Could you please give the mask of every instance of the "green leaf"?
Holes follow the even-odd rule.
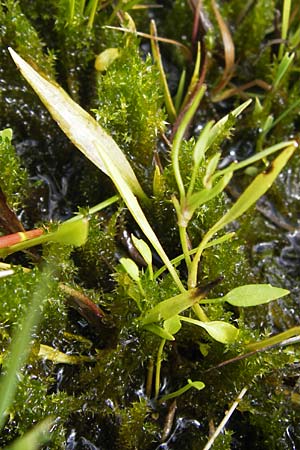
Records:
[[[0,249],[0,257],[4,258],[9,255],[15,252],[19,251],[38,245],[44,244],[48,242],[58,242],[67,245],[79,246],[83,245],[86,241],[88,236],[88,222],[87,218],[82,218],[78,220],[73,220],[67,221],[59,225],[56,231],[44,234],[36,238],[25,240],[9,247]]]
[[[209,137],[207,141],[207,147],[209,148],[217,138],[219,135],[223,130],[230,116],[236,117],[243,112],[244,109],[248,107],[248,105],[253,101],[250,99],[245,102],[219,120],[211,129],[209,135]]]
[[[141,239],[136,238],[132,233],[131,237],[134,245],[145,261],[148,266],[151,266],[152,264],[152,253],[149,247],[146,243],[146,242]]]
[[[280,172],[286,164],[296,149],[297,148],[293,145],[285,149],[281,153],[270,165],[267,170],[257,176],[241,195],[229,211],[211,228],[215,230],[214,232],[218,231],[231,222],[235,220],[251,207],[270,187]]]
[[[210,135],[210,131],[213,125],[214,125],[214,121],[211,121],[206,124],[199,137],[194,147],[193,154],[194,165],[198,168],[203,158],[208,147],[208,140]]]
[[[208,202],[224,191],[225,187],[226,187],[232,177],[232,172],[229,172],[222,177],[212,188],[208,189],[204,189],[198,192],[193,194],[188,200],[187,208],[190,212],[194,212],[197,208],[204,204]]]
[[[49,81],[35,70],[12,49],[9,48],[10,54],[24,77],[32,87],[50,112],[53,118],[64,132],[79,150],[99,168],[105,173],[110,175],[107,171],[107,164],[114,164],[119,170],[125,180],[135,194],[145,199],[146,197],[131,167],[124,154],[115,142],[102,128],[97,121],[75,102],[74,102],[60,86],[53,82]]]
[[[174,316],[172,316],[172,317],[164,321],[164,325],[163,326],[166,331],[172,335],[176,334],[181,328],[181,322],[178,315]]]
[[[201,327],[205,329],[208,334],[214,339],[219,342],[226,344],[232,343],[236,340],[239,333],[239,330],[232,325],[226,322],[220,321],[212,321],[204,322],[194,319],[186,317],[179,316],[181,321],[184,321]]]
[[[173,398],[175,398],[181,395],[186,392],[191,388],[194,388],[198,390],[202,390],[205,386],[205,384],[203,382],[199,381],[193,381],[189,379],[188,378],[188,383],[184,386],[176,391],[173,392],[169,394],[165,395],[160,398],[160,402],[163,402]]]
[[[149,331],[163,339],[174,341],[176,339],[168,331],[162,328],[155,324],[151,323],[149,324],[147,324],[144,328],[148,331]]]
[[[221,154],[222,153],[218,152],[211,157],[207,164],[205,176],[203,178],[203,184],[207,189],[211,189],[211,178],[215,172],[221,156]]]
[[[133,280],[137,282],[140,278],[139,273],[139,269],[137,265],[132,259],[122,257],[124,258],[120,258],[120,262],[122,266],[123,266],[125,270]]]
[[[234,306],[245,307],[255,306],[257,305],[264,304],[287,295],[289,294],[289,291],[285,289],[274,287],[268,284],[254,284],[250,285],[246,285],[238,287],[232,290],[225,295],[222,300],[227,302]]]
[[[175,282],[181,291],[185,291],[181,281],[145,216],[134,194],[148,201],[148,198],[141,188],[133,171],[125,156],[114,141],[98,124],[89,114],[78,105],[57,85],[48,81],[40,75],[15,52],[11,48],[10,51],[12,57],[24,76],[45,104],[54,118],[65,133],[82,152],[88,158],[111,178],[135,220],[151,243],[167,267]]]
[[[0,132],[0,138],[4,139],[8,139],[10,142],[12,139],[13,133],[11,128],[6,128],[8,129],[5,129],[1,131]]]
[[[145,325],[153,322],[157,322],[161,320],[166,320],[176,315],[192,306],[196,303],[203,297],[203,293],[198,294],[200,292],[198,288],[196,288],[165,300],[161,302],[154,307],[150,310],[146,312],[145,316],[141,318],[142,325]]]
[[[28,431],[25,435],[15,440],[12,444],[5,448],[5,450],[36,450],[38,449],[51,438],[50,431],[51,426],[53,425],[54,421],[50,416],[40,423],[34,426],[32,430]]]

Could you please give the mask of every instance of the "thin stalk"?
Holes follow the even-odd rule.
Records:
[[[196,315],[200,321],[204,322],[208,322],[209,320],[209,319],[205,313],[204,311],[199,304],[195,304],[193,307],[193,310]]]
[[[151,42],[151,46],[153,58],[158,68],[160,75],[161,81],[163,86],[164,98],[167,111],[170,122],[173,123],[176,118],[176,110],[172,99],[167,80],[163,65],[161,56],[159,46],[157,41],[152,39]],[[151,19],[150,26],[150,34],[155,37],[157,37],[157,31],[155,21]]]
[[[235,236],[235,232],[231,232],[206,244],[205,249],[213,246],[221,244],[234,237]],[[171,260],[171,265],[175,266],[181,262],[184,258],[184,254],[182,254]],[[167,266],[165,265],[160,268],[160,269],[156,271],[154,275],[154,279],[157,279],[166,269],[167,271]],[[197,251],[198,247],[189,251],[189,255],[194,255]]]
[[[198,268],[198,267],[202,253],[206,246],[206,245],[211,238],[215,232],[214,226],[206,233],[199,246],[196,253],[194,258],[191,264],[189,273],[188,278],[188,289],[190,289],[195,288],[197,284]]]
[[[191,258],[189,253],[189,249],[187,236],[187,232],[186,227],[180,226],[179,224],[179,230],[180,240],[184,256],[187,268],[189,270],[191,263]]]
[[[206,87],[202,86],[200,90],[197,93],[182,120],[175,135],[172,146],[171,155],[172,159],[172,163],[174,174],[180,195],[180,202],[182,205],[185,195],[185,190],[183,182],[181,175],[179,163],[179,154],[181,145],[187,128],[195,113],[204,94]]]
[[[154,371],[154,363],[152,358],[150,358],[148,364],[147,371],[147,375],[145,392],[147,397],[150,398],[151,396],[152,387]]]
[[[30,350],[31,346],[32,333],[35,327],[38,323],[42,312],[41,306],[47,296],[49,289],[50,269],[45,270],[33,296],[31,305],[23,319],[21,325],[15,333],[12,343],[8,352],[9,356],[6,364],[7,370],[6,374],[1,377],[0,392],[0,430],[3,426],[9,413],[9,409],[14,399],[19,379],[19,374],[25,362]]]
[[[213,446],[216,439],[222,431],[228,422],[235,410],[246,393],[248,389],[244,387],[239,394],[229,410],[226,413],[223,419],[203,449],[204,450],[210,450],[212,446]]]
[[[72,24],[74,16],[75,10],[75,0],[69,0],[69,24]]]
[[[285,41],[287,37],[288,29],[289,25],[289,21],[291,5],[291,0],[285,0],[283,6],[282,24],[281,37],[283,41]],[[279,52],[278,57],[280,61],[283,57],[285,42],[282,42],[279,49]]]
[[[92,5],[91,11],[90,13],[87,27],[90,29],[93,27],[94,20],[98,5],[98,0],[93,0]]]
[[[177,114],[181,106],[183,95],[184,88],[185,84],[186,76],[186,70],[184,69],[181,74],[176,95],[174,100],[174,104]]]
[[[166,339],[162,339],[162,340],[159,347],[157,355],[156,369],[155,380],[155,398],[156,400],[159,394],[160,382],[160,375],[161,369],[162,357],[164,346],[166,342]]]

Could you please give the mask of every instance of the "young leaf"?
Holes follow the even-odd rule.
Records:
[[[153,323],[149,323],[151,324],[147,324],[144,328],[148,331],[149,331],[163,339],[168,340],[174,341],[175,339],[173,335],[171,334],[166,330]]]
[[[205,329],[208,334],[214,339],[219,342],[226,344],[233,343],[237,338],[239,330],[232,325],[226,322],[220,321],[214,321],[204,322],[194,319],[186,317],[179,316],[181,321],[184,321],[201,327]]]
[[[199,288],[194,288],[196,289],[191,290],[165,300],[161,302],[149,311],[147,311],[145,316],[140,319],[143,325],[149,324],[153,322],[157,322],[161,320],[166,320],[176,315],[192,306],[199,301],[203,296],[201,290],[199,295]]]
[[[192,288],[196,287],[197,282],[197,276],[198,266],[202,252],[208,242],[212,237],[216,233],[226,226],[226,225],[235,220],[251,207],[270,187],[280,172],[286,164],[297,148],[296,143],[294,143],[281,152],[281,154],[271,163],[269,168],[264,172],[258,175],[241,195],[231,208],[206,234],[203,238],[198,248],[196,255],[191,264],[191,269],[189,275],[188,287]]]
[[[125,270],[133,280],[137,282],[140,278],[139,273],[139,269],[137,265],[132,259],[122,257],[124,258],[120,258],[120,262],[122,266],[123,266]]]
[[[187,207],[189,211],[193,212],[200,206],[208,202],[218,195],[223,192],[225,188],[229,182],[232,177],[232,173],[229,172],[223,176],[221,180],[220,180],[210,189],[204,189],[194,194],[188,199],[188,203]]]
[[[289,294],[289,291],[285,289],[274,287],[268,284],[256,284],[251,285],[246,285],[238,287],[232,290],[225,295],[222,300],[227,302],[234,306],[245,307],[255,306],[257,305],[264,304],[287,295]]]
[[[67,221],[59,225],[56,231],[48,233],[42,234],[42,235],[32,239],[28,239],[14,245],[4,248],[0,248],[0,257],[5,257],[15,252],[23,250],[29,248],[33,246],[42,244],[46,243],[50,241],[54,242],[58,242],[66,245],[81,246],[86,242],[88,234],[88,220],[85,218],[74,221]]]
[[[10,54],[24,77],[32,87],[50,112],[53,118],[78,149],[100,169],[107,174],[106,166],[103,160],[106,159],[113,162],[118,168],[124,179],[135,194],[145,199],[146,195],[143,191],[131,167],[124,154],[115,142],[89,114],[68,96],[66,92],[57,84],[49,81],[43,76],[36,71],[11,48],[9,48]]]
[[[181,395],[186,392],[191,388],[194,388],[198,390],[202,390],[205,386],[205,384],[203,382],[199,381],[193,381],[189,379],[188,378],[188,383],[184,386],[176,391],[169,394],[165,395],[160,398],[160,402],[163,402],[170,399],[175,398]]]
[[[209,148],[213,143],[222,131],[228,120],[230,116],[236,117],[240,114],[241,114],[244,109],[248,107],[248,106],[252,101],[253,100],[249,99],[238,107],[222,118],[212,127],[210,131],[209,136],[207,143],[207,147]]]
[[[152,264],[152,255],[151,251],[149,247],[144,240],[136,238],[132,233],[131,237],[134,245],[138,251],[145,261],[148,266],[151,266]]]
[[[29,431],[19,438],[15,440],[12,444],[5,448],[5,450],[37,450],[41,448],[41,446],[51,439],[50,429],[54,422],[54,418],[48,417],[40,423],[36,425]]]
[[[164,321],[164,325],[163,326],[166,331],[172,335],[176,334],[181,328],[181,322],[178,315],[174,316],[172,316],[172,317]]]

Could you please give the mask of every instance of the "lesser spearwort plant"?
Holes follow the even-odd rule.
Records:
[[[178,227],[183,256],[174,261],[170,260],[149,223],[142,206],[149,204],[150,200],[141,187],[129,163],[121,150],[114,141],[89,114],[77,104],[57,85],[47,80],[18,55],[13,49],[9,50],[20,71],[36,92],[60,127],[85,156],[109,176],[134,219],[165,265],[176,285],[179,293],[173,297],[165,299],[149,309],[142,281],[142,272],[134,261],[128,258],[121,259],[122,266],[137,286],[138,290],[133,296],[140,311],[139,325],[159,336],[162,340],[158,350],[155,389],[155,398],[159,393],[161,358],[165,342],[174,339],[184,323],[195,325],[203,329],[214,339],[224,344],[231,344],[237,339],[239,331],[234,325],[225,321],[210,320],[205,311],[205,304],[226,302],[237,307],[247,307],[267,303],[288,294],[287,290],[263,284],[239,286],[229,292],[225,296],[214,299],[206,299],[207,290],[200,287],[201,281],[198,277],[202,254],[206,248],[232,238],[232,233],[226,233],[226,227],[241,216],[245,212],[267,191],[293,154],[297,146],[294,141],[283,142],[262,150],[251,157],[239,163],[233,163],[224,169],[217,169],[221,152],[210,152],[213,145],[228,124],[232,127],[235,120],[250,104],[250,99],[217,122],[209,121],[200,134],[194,146],[192,156],[193,166],[191,175],[187,184],[183,179],[180,166],[180,152],[186,129],[198,107],[205,90],[205,85],[198,91],[179,126],[173,141],[171,152],[172,165],[178,191],[171,199],[177,214]],[[222,193],[228,184],[234,172],[259,160],[266,160],[270,154],[281,152],[268,166],[265,171],[257,175],[237,200],[228,210],[204,235],[198,246],[192,251],[189,247],[187,227],[200,207]],[[149,281],[159,283],[160,269],[156,274],[152,262],[151,250],[145,241],[134,238],[134,244],[146,262],[147,270],[145,276]],[[181,278],[175,266],[183,257],[187,272],[187,280]],[[181,394],[190,387],[203,388],[203,383],[189,381],[188,385],[165,399]],[[223,235],[213,239],[223,229]],[[194,311],[187,315],[182,313],[189,310]],[[35,244],[38,239],[32,239],[31,245]]]

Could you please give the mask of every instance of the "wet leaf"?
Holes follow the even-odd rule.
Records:
[[[236,339],[238,335],[239,330],[232,325],[226,322],[220,321],[211,321],[205,322],[193,319],[187,317],[179,316],[181,321],[184,321],[201,327],[205,329],[210,336],[217,341],[221,343],[226,344],[233,343]]]
[[[165,300],[161,302],[149,311],[141,319],[143,325],[149,324],[153,322],[157,322],[161,320],[165,320],[169,319],[192,306],[196,303],[203,297],[203,293],[198,294],[200,289],[196,288]]]
[[[10,54],[24,77],[32,87],[50,112],[53,118],[78,149],[100,169],[105,173],[110,175],[107,171],[107,164],[113,164],[118,168],[124,179],[131,188],[134,193],[143,198],[146,197],[131,167],[124,154],[115,142],[102,128],[97,121],[75,102],[67,94],[60,86],[53,82],[49,81],[35,70],[11,48],[9,48]]]
[[[271,286],[267,284],[256,284],[251,285],[246,285],[238,287],[232,290],[221,299],[235,306],[246,307],[254,306],[267,303],[274,300],[289,294],[288,290]]]

